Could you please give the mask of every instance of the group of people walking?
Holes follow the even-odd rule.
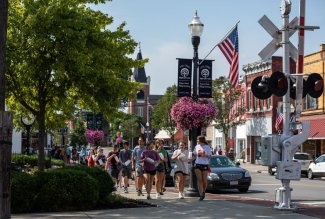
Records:
[[[133,170],[136,190],[138,196],[144,196],[143,191],[144,186],[147,198],[151,200],[153,187],[155,190],[156,198],[160,199],[166,190],[164,189],[166,173],[169,167],[168,162],[169,158],[168,153],[163,147],[164,143],[161,139],[145,144],[144,140],[141,136],[138,140],[138,144],[133,151],[129,149],[129,142],[124,142],[122,151],[117,145],[114,145],[112,150],[105,156],[101,147],[96,152],[93,148],[89,153],[88,162],[88,166],[99,166],[105,169],[111,176],[116,188],[121,187],[123,181],[124,192],[128,194],[129,180],[132,176]],[[184,191],[187,176],[189,176],[192,167],[193,167],[197,182],[197,186],[201,202],[205,197],[205,191],[207,187],[207,179],[209,168],[209,160],[212,154],[211,147],[207,144],[204,136],[197,137],[197,144],[193,151],[187,149],[185,142],[179,142],[178,147],[173,153],[171,158],[175,163],[173,170],[178,192],[178,198],[184,199],[185,195]]]
[[[164,166],[168,158],[168,153],[163,149],[163,145],[161,141],[156,141],[154,146],[153,142],[148,142],[146,147],[142,138],[139,138],[139,145],[135,147],[132,156],[132,167],[135,171],[135,183],[138,196],[143,195],[142,190],[144,183],[146,189],[147,199],[151,199],[151,194],[153,182],[155,179],[156,197],[158,199],[164,194],[162,189],[165,175]],[[180,142],[177,150],[174,151],[171,159],[175,161],[174,173],[179,194],[178,196],[181,200],[185,197],[184,190],[185,188],[186,178],[189,174],[191,170],[191,164],[194,159],[194,170],[197,180],[197,185],[200,197],[199,201],[205,199],[205,191],[207,187],[207,179],[209,168],[209,160],[212,154],[211,147],[207,144],[204,136],[199,136],[198,140],[193,152],[186,149],[186,142]]]

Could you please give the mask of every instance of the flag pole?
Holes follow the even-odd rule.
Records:
[[[229,33],[233,31],[237,26],[240,21],[240,19],[231,29],[231,30],[227,32],[227,34],[222,38],[223,39],[219,41],[210,51],[199,64],[200,66],[202,62],[206,60],[206,59],[218,45],[229,35]]]

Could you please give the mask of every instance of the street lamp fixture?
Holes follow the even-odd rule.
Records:
[[[198,98],[198,67],[199,63],[198,52],[198,47],[200,43],[200,36],[202,35],[204,27],[204,25],[200,20],[200,16],[199,18],[196,11],[194,18],[193,16],[193,19],[188,25],[189,30],[192,37],[192,43],[194,52],[193,59],[193,89],[192,98],[195,100],[199,99]],[[199,195],[198,191],[194,184],[195,184],[195,174],[193,168],[190,172],[190,183],[189,187],[186,192],[187,196],[194,197],[198,197]],[[191,131],[191,147],[192,151],[193,151],[196,145],[198,130],[195,126]]]
[[[35,121],[35,118],[33,114],[30,114],[27,116],[22,115],[21,117],[21,121],[25,127],[27,134],[27,142],[25,150],[25,152],[28,156],[30,153],[29,154],[30,148],[30,131],[32,126]]]

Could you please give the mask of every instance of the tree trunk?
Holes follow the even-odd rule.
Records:
[[[11,210],[10,212],[11,207],[10,202],[11,204],[10,177],[11,155],[12,145],[12,113],[0,111],[0,168],[0,219],[7,219],[11,218]]]

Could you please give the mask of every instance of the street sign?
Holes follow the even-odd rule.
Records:
[[[282,36],[281,32],[265,14],[259,21],[258,21],[263,28],[272,36],[273,40],[265,47],[264,47],[258,55],[260,56],[262,60],[266,60],[270,58],[277,51],[279,47],[281,47]],[[289,24],[289,37],[290,37],[296,32],[298,24],[298,19],[296,16]],[[298,49],[290,42],[289,43],[289,54],[291,58],[295,60],[295,63],[297,60]]]

